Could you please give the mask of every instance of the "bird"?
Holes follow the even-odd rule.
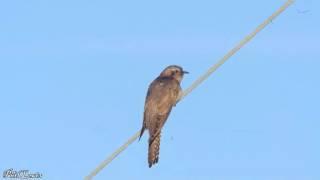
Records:
[[[148,89],[144,109],[143,122],[142,127],[140,132],[139,141],[142,136],[145,130],[147,129],[149,133],[149,137],[148,144],[149,144],[148,151],[148,163],[150,169],[154,164],[158,163],[159,157],[160,143],[160,139],[161,131],[172,109],[172,107],[176,105],[182,93],[182,90],[180,84],[183,78],[184,74],[188,74],[188,72],[183,70],[183,68],[177,65],[171,65],[166,67],[155,80],[153,80]]]

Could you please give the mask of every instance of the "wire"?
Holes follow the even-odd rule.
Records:
[[[115,158],[124,150],[133,142],[139,137],[140,133],[140,131],[139,131],[133,135],[129,140],[120,147],[106,159],[102,162],[101,161],[100,165],[95,168],[89,175],[85,177],[85,180],[90,180],[96,175],[107,165]]]
[[[206,73],[197,79],[190,87],[185,90],[181,96],[180,100],[184,98],[186,96],[192,91],[205,80],[223,64],[233,55],[239,50],[247,43],[252,39],[263,29],[270,23],[288,7],[293,3],[294,3],[294,0],[289,0],[283,5],[275,12],[262,23],[252,32],[248,35],[241,41],[232,49],[224,56],[214,65],[208,69]]]
[[[190,93],[205,80],[223,64],[233,55],[252,39],[263,29],[269,24],[279,15],[285,10],[292,4],[294,3],[294,0],[289,0],[284,4],[276,11],[269,17],[264,21],[252,32],[248,35],[224,56],[215,64],[207,70],[207,72],[201,76],[188,88],[183,92],[179,99],[179,101],[183,99],[185,97]],[[89,175],[84,178],[86,180],[90,180],[95,176],[114,159],[123,151],[133,142],[139,137],[140,133],[140,131],[138,131],[125,143],[115,151],[106,159],[97,166]]]

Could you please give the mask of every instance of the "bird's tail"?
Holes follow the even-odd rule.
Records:
[[[158,134],[154,137],[152,138],[151,136],[149,139],[149,143],[148,158],[149,168],[153,167],[151,166],[157,163],[159,159],[160,142],[160,136],[161,134],[160,133]]]

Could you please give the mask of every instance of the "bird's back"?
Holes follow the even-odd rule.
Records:
[[[153,134],[154,130],[160,127],[161,128],[162,127],[171,111],[172,107],[176,102],[178,97],[181,90],[179,82],[172,78],[159,77],[156,79],[150,84],[146,99],[145,106],[144,119],[146,127],[149,131],[150,135]],[[156,126],[158,127],[153,127]]]
[[[158,162],[159,158],[160,142],[161,130],[167,119],[170,113],[173,106],[175,105],[180,92],[181,91],[180,84],[176,79],[170,78],[159,77],[150,84],[146,99],[144,115],[144,122],[140,137],[145,129],[148,129],[150,137],[149,138],[148,162],[150,168],[154,164]]]

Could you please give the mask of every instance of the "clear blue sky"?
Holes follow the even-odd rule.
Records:
[[[166,65],[177,64],[192,73],[185,77],[182,86],[186,88],[239,41],[282,4],[285,0],[277,1],[213,1],[209,0],[193,1],[180,0],[174,1],[98,1],[62,1],[8,0],[0,2],[0,143],[0,171],[10,168],[42,172],[48,180],[71,180],[81,179],[141,127],[145,95],[149,84]],[[315,0],[299,1],[277,19],[190,95],[178,104],[174,109],[163,131],[159,164],[150,170],[147,165],[147,136],[134,143],[95,178],[98,179],[146,179],[161,180],[194,179],[247,180],[252,179],[295,180],[314,180],[320,178],[319,164],[320,160],[320,94],[320,23],[320,2]]]

